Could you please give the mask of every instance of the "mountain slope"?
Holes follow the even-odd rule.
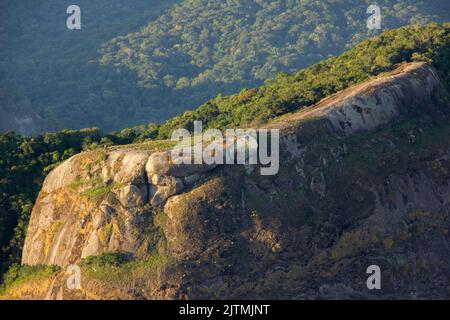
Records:
[[[172,87],[194,86],[201,82],[229,83],[238,82],[255,84],[275,76],[277,72],[293,72],[332,55],[337,55],[369,35],[366,24],[368,16],[365,11],[372,3],[368,1],[271,1],[267,0],[251,1],[229,1],[189,0],[176,5],[164,15],[149,24],[139,32],[116,38],[105,48],[104,62],[116,65],[123,65],[135,71],[143,84],[149,87],[164,85]],[[383,28],[393,29],[407,24],[428,23],[432,21],[441,22],[448,20],[443,6],[448,5],[440,1],[386,1],[380,4],[383,16]]]
[[[369,257],[384,257],[391,282],[388,291],[380,294],[407,297],[408,292],[429,297],[448,297],[443,270],[448,267],[438,261],[447,261],[448,187],[448,95],[436,86],[439,82],[444,90],[449,86],[449,47],[448,24],[400,29],[384,33],[336,59],[329,60],[258,89],[255,97],[246,92],[222,99],[219,109],[200,108],[180,116],[160,127],[129,129],[117,135],[103,135],[97,130],[67,131],[30,138],[10,134],[0,135],[0,235],[2,247],[2,269],[19,260],[31,209],[46,174],[61,162],[82,150],[93,150],[74,157],[52,172],[43,189],[33,215],[57,213],[54,208],[72,208],[61,213],[80,212],[87,229],[60,223],[58,215],[49,215],[43,226],[54,225],[43,241],[34,222],[28,236],[27,263],[64,263],[105,251],[97,257],[87,257],[82,263],[84,290],[80,292],[63,292],[65,297],[94,298],[199,297],[252,295],[278,297],[325,297],[330,290],[336,296],[367,296],[361,281],[353,283],[348,275],[358,275]],[[267,108],[271,126],[283,129],[282,166],[277,176],[264,178],[254,174],[246,175],[240,166],[226,166],[212,170],[199,180],[191,177],[181,184],[175,179],[151,179],[142,173],[141,159],[172,147],[173,142],[149,139],[170,134],[170,128],[190,127],[194,119],[204,120],[209,127],[238,127],[248,123],[242,115],[255,114],[262,102],[269,103],[275,95],[278,111]],[[51,297],[61,289],[66,276],[55,266],[37,267],[13,265],[4,278],[3,297]],[[170,208],[173,223],[166,224],[169,215],[154,207],[180,198]],[[364,120],[371,124],[369,132],[352,133],[346,123],[354,123],[364,128]],[[64,172],[71,168],[81,176],[72,183],[63,181]],[[94,232],[92,214],[101,216],[104,208],[108,219],[95,220],[102,233]],[[114,250],[128,251],[137,245],[143,248],[136,251],[137,259],[123,253],[105,253]],[[234,266],[250,272],[237,281],[233,274]],[[275,118],[277,114],[304,108],[309,100],[318,105]],[[320,102],[321,98],[356,83],[360,84]],[[180,266],[176,264],[180,251],[190,255]],[[318,109],[329,110],[316,117],[305,118],[305,114],[316,113]],[[396,66],[402,59],[428,62],[415,62]],[[68,250],[63,249],[72,238],[78,241]],[[116,211],[106,210],[103,200],[108,201]],[[328,122],[337,117],[342,120],[336,127]],[[236,233],[235,224],[245,229],[249,233]],[[194,285],[203,277],[211,277],[201,286]],[[150,204],[129,209],[131,203],[146,204],[150,199]],[[364,228],[373,224],[377,234]],[[212,249],[196,256],[206,245]],[[151,190],[152,198],[146,197],[145,187]],[[135,142],[127,147],[110,145]],[[135,218],[144,217],[136,229]],[[228,289],[218,291],[224,280]],[[238,241],[219,242],[236,236]],[[69,220],[77,221],[78,215],[69,215]],[[380,56],[389,58],[379,66]],[[224,251],[214,249],[215,240]],[[137,189],[142,192],[141,197],[135,197]],[[345,290],[349,285],[358,292]],[[75,177],[70,171],[67,180]],[[168,252],[168,240],[173,250]],[[290,287],[273,289],[280,285]]]
[[[220,94],[224,95],[237,92],[244,88],[258,85],[278,72],[290,72],[342,52],[362,39],[374,35],[366,27],[368,1],[259,1],[179,0],[168,1],[80,0],[77,4],[82,8],[82,31],[68,31],[65,25],[65,11],[70,1],[43,0],[7,1],[0,2],[0,85],[10,93],[30,102],[34,113],[45,119],[46,130],[74,129],[96,126],[107,132],[149,122],[162,122],[179,113],[192,108]],[[445,0],[421,1],[416,0],[381,0],[384,29],[419,23],[448,21],[449,3]]]
[[[127,75],[126,70],[118,74],[114,69],[102,67],[96,62],[99,57],[98,51],[102,43],[116,36],[139,30],[141,26],[156,18],[176,1],[144,0],[127,1],[123,0],[81,0],[76,3],[81,9],[82,30],[68,30],[66,26],[66,9],[74,2],[66,0],[29,0],[21,1],[5,0],[0,2],[0,86],[9,93],[30,101],[32,110],[46,120],[46,127],[35,131],[34,134],[63,129],[74,129],[98,126],[110,131],[114,128],[135,125],[137,121],[131,121],[132,115],[142,107],[142,99],[143,91],[132,84],[133,75]]]
[[[205,127],[222,128],[241,126],[251,126],[258,125],[285,113],[294,111],[316,103],[327,96],[386,71],[390,71],[398,63],[405,61],[431,61],[441,71],[443,79],[450,85],[450,66],[448,58],[448,48],[450,44],[449,23],[443,25],[431,24],[424,27],[419,26],[409,27],[386,31],[381,35],[362,42],[349,51],[338,57],[328,59],[291,75],[281,75],[269,81],[267,85],[253,89],[244,90],[238,94],[227,97],[218,97],[193,110],[172,118],[159,128],[159,137],[170,137],[172,131],[180,127],[192,129],[194,120],[202,121]]]
[[[157,20],[151,22],[139,32],[115,38],[103,48],[102,63],[108,65],[134,71],[139,80],[139,84],[158,94],[163,87],[165,94],[174,98],[175,104],[165,97],[163,103],[169,106],[170,115],[184,111],[215,97],[218,93],[225,95],[259,85],[281,72],[293,72],[334,55],[338,55],[362,40],[378,33],[367,29],[366,23],[368,16],[366,11],[372,1],[283,1],[261,0],[236,1],[188,0],[175,6]],[[391,29],[406,25],[448,21],[448,1],[384,1],[377,3],[382,7],[383,29]]]
[[[66,290],[64,272],[37,268],[35,273],[17,283],[11,281],[4,297],[23,298],[63,297],[68,298],[312,298],[446,298],[450,295],[447,273],[450,254],[448,243],[450,184],[450,109],[447,86],[432,66],[425,63],[409,63],[401,66],[394,71],[332,96],[307,110],[302,110],[271,122],[265,127],[281,129],[281,169],[276,176],[261,176],[258,169],[248,170],[241,166],[224,166],[197,170],[197,180],[189,179],[193,171],[176,170],[177,176],[169,176],[172,170],[148,164],[165,158],[159,150],[171,147],[146,145],[89,152],[77,155],[53,171],[47,178],[33,212],[23,255],[23,263],[35,265],[80,263],[84,287],[77,291]],[[366,268],[372,264],[380,265],[384,281],[382,291],[370,292],[366,287]],[[165,194],[164,202],[155,204],[148,197],[148,187]]]

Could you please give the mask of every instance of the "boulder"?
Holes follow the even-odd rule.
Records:
[[[172,159],[171,152],[167,151],[163,152],[153,153],[149,158],[146,165],[146,171],[150,181],[152,176],[156,174],[161,176],[184,177],[189,176],[194,174],[198,174],[205,173],[215,168],[218,165],[196,164],[175,164]]]
[[[128,208],[132,208],[136,207],[143,206],[148,202],[148,186],[145,184],[141,185],[141,188],[135,185],[131,184],[119,189],[117,193],[117,197],[123,207]]]
[[[171,196],[178,194],[183,191],[184,187],[183,181],[179,178],[162,176],[155,174],[151,177],[150,196],[150,204],[154,207],[162,207]]]

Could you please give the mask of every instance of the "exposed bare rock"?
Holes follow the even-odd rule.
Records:
[[[441,85],[441,83],[434,68],[429,65],[420,63],[406,65],[406,66],[397,73],[385,78],[378,79],[369,83],[353,89],[349,92],[342,93],[342,100],[329,102],[323,101],[328,105],[325,107],[318,107],[317,114],[310,115],[313,116],[323,114],[330,122],[334,130],[338,131],[342,131],[348,134],[358,132],[371,131],[396,119],[402,114],[406,114],[418,106],[425,105],[430,102],[433,96]]]
[[[108,251],[122,251],[133,252],[142,246],[143,238],[134,231],[139,230],[140,216],[146,212],[145,206],[148,202],[148,184],[146,178],[145,165],[149,155],[144,151],[136,150],[120,150],[109,152],[100,150],[76,155],[52,171],[46,179],[33,211],[29,226],[29,235],[26,240],[23,252],[23,262],[30,265],[47,264],[66,265],[80,260],[80,258]]]
[[[150,177],[154,175],[178,177],[184,177],[192,175],[201,173],[205,173],[215,168],[217,165],[197,164],[174,164],[171,156],[171,152],[166,151],[166,152],[155,153],[151,155],[147,162],[146,169],[148,176]]]
[[[162,207],[171,196],[178,194],[184,190],[184,184],[180,178],[170,177],[164,177],[154,174],[151,180],[152,184],[150,187],[150,204],[154,207]]]
[[[45,180],[42,189],[42,193],[51,193],[56,191],[59,189],[64,188],[68,186],[76,180],[78,173],[79,161],[83,154],[79,154],[74,156],[68,160],[63,163],[55,169],[51,171]]]
[[[187,176],[183,178],[184,183],[188,185],[194,184],[196,182],[201,178],[199,174],[192,174],[194,175]]]
[[[283,122],[269,125],[269,127],[285,127],[282,123],[308,119],[326,120],[330,129],[334,132],[349,135],[360,132],[369,132],[386,125],[399,118],[406,115],[418,107],[425,108],[442,87],[441,82],[434,67],[426,63],[417,62],[403,65],[391,73],[350,88],[324,99],[315,105],[295,113],[289,117],[283,118]]]
[[[143,206],[148,202],[148,186],[144,184],[139,187],[135,185],[131,184],[121,188],[117,191],[117,195],[118,199],[123,207],[128,208],[132,208],[136,207]]]
[[[106,177],[111,177],[115,182],[123,184],[129,184],[141,185],[146,183],[145,164],[149,156],[148,152],[144,151],[129,149],[125,149],[123,150],[117,150],[108,153],[105,169],[106,169]]]
[[[444,90],[434,69],[427,64],[413,63],[401,67],[392,73],[341,92],[309,109],[296,112],[266,126],[281,129],[280,170],[275,176],[260,176],[258,170],[243,166],[174,165],[169,152],[152,153],[135,149],[83,153],[68,160],[48,176],[33,211],[23,253],[23,264],[55,264],[63,266],[79,262],[83,258],[107,252],[125,252],[135,257],[133,264],[127,265],[111,278],[95,278],[87,268],[82,290],[76,293],[64,291],[67,298],[232,299],[378,298],[383,297],[408,298],[414,297],[445,298],[449,297],[450,225],[450,106],[442,99],[436,99]],[[379,265],[383,274],[383,291],[367,291],[367,266]],[[44,282],[53,292],[61,286],[62,280]]]
[[[110,219],[111,209],[107,205],[103,205],[100,210],[95,213],[93,217],[92,230],[87,240],[87,242],[83,249],[81,255],[81,259],[89,256],[96,255],[102,252],[100,236],[99,231],[104,228]]]

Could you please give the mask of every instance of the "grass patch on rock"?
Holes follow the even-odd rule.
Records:
[[[13,289],[31,282],[49,279],[50,278],[57,274],[60,270],[59,266],[49,265],[42,265],[34,266],[14,264],[8,270],[3,277],[3,282],[0,288],[0,299],[6,295]]]
[[[81,264],[82,270],[82,274],[92,280],[119,282],[125,281],[126,282],[139,276],[140,274],[153,273],[157,268],[162,267],[169,262],[169,257],[164,254],[153,253],[153,254],[144,259],[133,259],[131,255],[126,253],[105,253],[100,255],[89,257],[83,260]]]

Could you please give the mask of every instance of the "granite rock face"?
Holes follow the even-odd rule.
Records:
[[[319,119],[326,120],[328,128],[335,133],[348,136],[357,133],[371,132],[409,114],[413,111],[430,103],[438,91],[442,89],[442,83],[436,71],[430,64],[416,62],[402,65],[390,74],[379,77],[349,88],[324,99],[317,104],[293,114],[288,120],[313,119]]]
[[[264,176],[243,166],[174,165],[169,151],[152,152],[137,148],[93,151],[72,157],[48,175],[33,211],[23,253],[23,264],[55,264],[63,266],[106,252],[127,252],[140,262],[156,254],[163,263],[139,269],[125,285],[117,279],[85,281],[77,298],[99,297],[116,299],[155,298],[173,299],[308,298],[446,298],[450,296],[448,274],[450,263],[449,237],[450,223],[450,105],[438,98],[447,93],[434,69],[425,63],[410,63],[391,73],[339,93],[322,101],[317,105],[274,121],[264,128],[280,128],[280,170],[276,176]],[[366,290],[367,268],[371,265],[381,266],[384,289],[376,292]],[[62,273],[49,290],[64,283]],[[64,291],[65,297],[72,298],[74,293]]]
[[[196,177],[211,170],[216,166],[204,166],[174,165],[165,159],[171,155],[167,152],[153,153],[141,150],[127,149],[108,150],[101,150],[79,154],[66,161],[51,172],[46,179],[33,211],[23,252],[23,263],[32,265],[51,264],[63,266],[77,262],[86,257],[106,252],[128,252],[134,254],[149,244],[139,235],[147,226],[143,223],[152,212],[163,207],[169,198],[182,192],[185,187],[182,177],[186,177],[188,182]]]
[[[66,265],[78,261],[84,257],[108,251],[130,251],[135,250],[141,245],[134,233],[143,207],[148,201],[148,185],[146,180],[145,163],[148,157],[147,153],[135,150],[120,150],[107,153],[102,150],[100,151],[80,154],[73,157],[51,172],[46,179],[33,211],[23,252],[23,262],[30,265],[44,264]]]
[[[186,164],[174,164],[172,159],[171,152],[167,151],[155,153],[150,156],[146,165],[146,170],[149,177],[156,175],[162,176],[183,177],[191,176],[191,175],[204,173],[214,169],[217,165],[198,164],[194,164],[193,159],[189,158]]]

